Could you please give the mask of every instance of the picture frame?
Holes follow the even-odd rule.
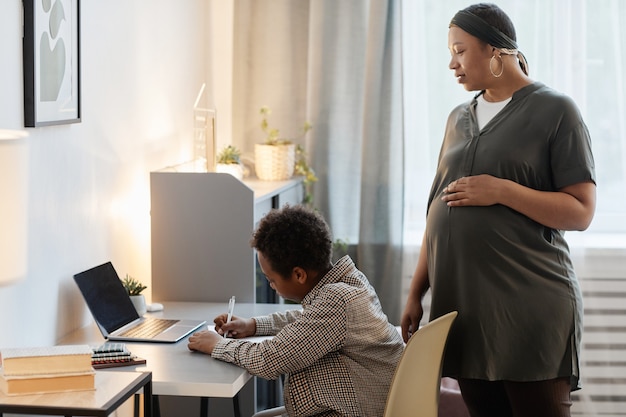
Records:
[[[23,55],[24,87],[24,127],[36,127],[81,122],[80,43],[80,0],[23,0],[24,16]]]

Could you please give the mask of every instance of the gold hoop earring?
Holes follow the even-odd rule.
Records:
[[[493,55],[490,60],[489,67],[491,74],[496,78],[498,78],[502,76],[504,69],[503,61],[501,57],[502,56],[497,56],[500,60],[501,70],[499,74],[494,73],[494,72],[492,68],[492,63],[496,57],[496,55]]]

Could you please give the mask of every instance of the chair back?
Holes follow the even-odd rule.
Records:
[[[458,313],[453,311],[434,320],[423,326],[411,336],[406,346],[396,369],[387,399],[384,417],[437,417],[439,401],[442,367],[445,348],[449,331]]]

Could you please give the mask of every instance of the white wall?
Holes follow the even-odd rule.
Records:
[[[91,320],[72,278],[73,274],[110,260],[121,276],[128,273],[150,284],[149,171],[190,159],[192,138],[192,108],[201,84],[213,85],[207,76],[211,59],[207,52],[209,11],[208,2],[204,0],[173,1],[169,0],[81,0],[82,123],[77,124],[23,129],[22,54],[22,0],[2,0],[0,8],[0,129],[19,129],[28,131],[29,136],[16,142],[27,160],[26,178],[15,178],[26,183],[27,191],[23,211],[27,227],[26,275],[16,285],[0,286],[0,347],[52,344],[69,332]],[[4,141],[0,146],[0,155],[11,159],[15,150]],[[0,218],[0,233],[15,220],[10,218]],[[12,175],[6,166],[0,166],[0,176]],[[207,102],[215,101],[209,87],[205,93]]]

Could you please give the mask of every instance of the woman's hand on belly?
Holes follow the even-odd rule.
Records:
[[[494,205],[499,203],[499,198],[504,180],[485,174],[481,175],[462,177],[450,183],[443,191],[442,201],[446,202],[447,206],[451,207],[466,206],[487,206]]]

